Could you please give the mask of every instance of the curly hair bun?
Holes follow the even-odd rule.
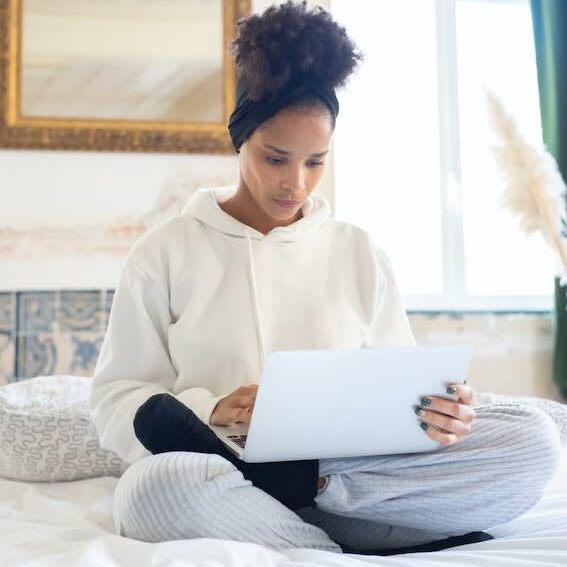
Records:
[[[329,13],[319,6],[308,12],[305,0],[299,3],[289,0],[281,5],[268,7],[262,15],[253,15],[238,22],[236,38],[230,46],[238,70],[247,87],[249,99],[257,100],[279,90],[291,81],[306,79],[324,88],[335,88],[343,86],[363,56],[347,34],[345,28],[340,26],[334,21]]]

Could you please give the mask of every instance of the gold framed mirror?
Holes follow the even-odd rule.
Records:
[[[0,0],[0,148],[143,152],[234,153],[226,126],[235,103],[236,71],[228,46],[234,35],[237,20],[251,13],[251,0],[39,0]]]

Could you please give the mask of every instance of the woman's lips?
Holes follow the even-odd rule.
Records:
[[[292,208],[297,207],[300,203],[301,202],[295,201],[289,201],[274,199],[279,205],[285,208]]]

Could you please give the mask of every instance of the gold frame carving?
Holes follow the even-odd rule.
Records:
[[[133,152],[201,153],[234,154],[227,128],[228,121],[235,104],[236,90],[236,71],[228,46],[234,36],[237,20],[251,14],[251,0],[223,0],[223,33],[225,46],[223,60],[224,90],[223,94],[224,122],[182,123],[159,121],[111,120],[27,117],[21,116],[19,103],[20,83],[22,0],[0,0],[0,148],[15,149],[116,151]]]

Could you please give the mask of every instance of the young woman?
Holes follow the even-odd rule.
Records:
[[[416,408],[416,422],[440,447],[431,453],[254,464],[238,461],[218,440],[207,425],[249,422],[265,357],[274,350],[373,347],[415,344],[387,256],[360,227],[333,219],[326,199],[313,194],[323,175],[339,107],[334,89],[344,85],[362,57],[350,39],[326,11],[288,2],[240,22],[233,50],[239,73],[237,104],[228,127],[239,158],[240,176],[237,187],[198,190],[181,215],[154,228],[139,239],[126,260],[95,373],[90,406],[102,445],[132,464],[117,484],[114,506],[115,529],[124,536],[148,541],[208,537],[254,542],[276,549],[304,547],[341,552],[386,553],[438,548],[492,537],[482,531],[524,513],[539,499],[559,460],[559,435],[552,419],[538,408],[506,403],[477,404],[471,386],[455,384],[456,403],[423,393],[422,408]]]

